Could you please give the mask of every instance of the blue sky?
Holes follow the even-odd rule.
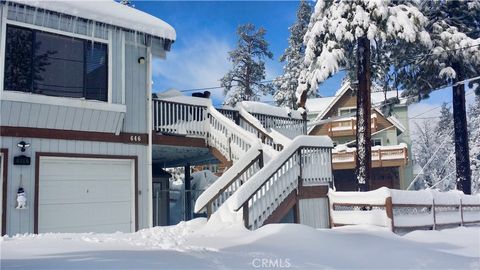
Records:
[[[168,55],[166,60],[155,60],[153,70],[154,91],[161,92],[173,87],[180,90],[219,86],[219,79],[228,71],[231,66],[227,59],[229,51],[235,48],[236,40],[236,29],[239,24],[252,23],[258,27],[263,26],[267,31],[266,38],[274,55],[274,59],[266,62],[266,79],[272,79],[282,73],[282,65],[278,59],[288,44],[287,40],[289,35],[288,27],[294,23],[298,1],[154,1],[133,1],[135,7],[162,19],[174,27],[177,32],[177,39]],[[437,116],[439,109],[432,110],[443,102],[451,102],[451,88],[432,93],[431,98],[409,107],[409,115],[414,116],[429,110],[433,111],[422,115],[426,117]],[[319,94],[326,96],[333,95],[339,86],[343,75],[338,74],[323,84],[320,88]],[[222,89],[212,90],[215,105],[219,105],[223,99]],[[468,95],[466,100],[473,101],[473,95]],[[272,97],[265,97],[264,101],[271,101]]]

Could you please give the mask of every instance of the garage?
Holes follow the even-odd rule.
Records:
[[[38,167],[37,192],[38,200],[38,219],[37,223],[38,233],[53,232],[85,232],[108,233],[119,231],[124,232],[131,232],[135,230],[135,197],[136,190],[134,160],[132,159],[63,157],[39,156]]]

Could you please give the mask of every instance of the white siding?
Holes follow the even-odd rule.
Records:
[[[304,199],[299,200],[299,212],[300,224],[307,225],[316,228],[329,228],[329,211],[328,198],[324,198]]]
[[[148,191],[147,170],[148,166],[147,153],[147,146],[127,144],[65,140],[40,139],[24,138],[0,137],[0,148],[7,148],[9,151],[9,165],[7,203],[7,234],[11,235],[19,233],[32,233],[34,225],[34,211],[33,204],[34,200],[35,174],[35,152],[66,153],[131,156],[138,156],[138,217],[139,229],[148,227],[148,202],[147,197]],[[16,145],[22,139],[31,144],[31,146],[24,154],[31,157],[32,164],[28,166],[13,166],[13,157],[22,154]],[[19,210],[15,209],[16,197],[17,190],[20,185],[20,178],[27,195],[28,203],[28,209],[24,210]]]

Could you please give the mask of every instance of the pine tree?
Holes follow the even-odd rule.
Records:
[[[417,124],[417,131],[414,135],[413,152],[414,162],[423,168],[423,172],[424,188],[435,188],[443,191],[448,190],[455,189],[456,179],[454,172],[455,170],[455,165],[453,141],[453,115],[450,109],[445,102],[442,106],[439,119],[437,123],[433,123],[427,120],[420,125]]]
[[[233,67],[221,80],[221,86],[225,89],[224,93],[227,97],[224,103],[233,106],[239,101],[254,100],[259,100],[260,95],[273,94],[273,85],[261,81],[265,79],[265,64],[264,60],[266,57],[272,59],[273,55],[268,48],[268,43],[265,39],[266,30],[261,27],[257,30],[253,24],[246,24],[238,27],[237,31],[238,37],[237,48],[229,53],[229,59],[232,63]]]
[[[480,3],[475,1],[444,0],[446,1],[423,1],[421,7],[422,12],[429,18],[426,28],[429,33],[433,45],[430,49],[420,48],[413,52],[421,56],[414,59],[406,60],[400,65],[404,67],[398,69],[399,82],[408,89],[404,94],[410,96],[415,95],[414,102],[428,97],[430,92],[447,84],[453,84],[453,110],[454,120],[456,171],[458,188],[462,190],[467,194],[471,194],[471,175],[469,163],[469,154],[465,98],[465,87],[463,81],[469,77],[478,76],[478,71],[480,67],[480,43],[477,39],[480,35],[479,29],[480,15]],[[406,66],[405,62],[409,62]]]
[[[383,86],[384,75],[372,77],[372,67],[377,67],[384,74],[388,73],[389,67],[385,69],[385,64],[372,65],[371,61],[381,55],[384,63],[387,58],[394,62],[396,55],[392,51],[402,47],[405,51],[409,44],[421,43],[427,46],[431,44],[428,35],[423,29],[426,19],[419,11],[415,5],[416,1],[337,0],[319,0],[316,5],[309,27],[304,39],[306,46],[305,59],[306,69],[301,73],[297,96],[299,100],[299,106],[304,106],[308,91],[316,90],[319,84],[344,67],[354,82],[357,82],[357,158],[357,178],[359,185],[359,190],[367,190],[369,186],[371,163],[371,148],[370,141],[371,137],[370,124],[371,111],[370,92],[372,82],[381,76]]]
[[[289,29],[290,30],[289,45],[280,59],[280,61],[285,63],[283,70],[283,74],[276,79],[274,83],[277,89],[274,98],[277,105],[282,106],[286,106],[296,110],[297,107],[295,93],[298,86],[298,80],[301,71],[304,67],[303,61],[305,53],[305,47],[303,43],[303,38],[307,30],[312,12],[312,6],[305,0],[301,0],[299,7],[296,14],[297,20]],[[310,97],[316,97],[316,90],[311,89],[307,95]]]
[[[470,145],[470,156],[472,176],[472,194],[480,192],[480,96],[476,96],[475,103],[470,107],[469,111]]]
[[[455,189],[456,181],[455,182],[456,177],[454,173],[455,169],[454,148],[454,137],[453,115],[450,107],[448,107],[446,103],[443,103],[441,108],[439,120],[435,129],[435,138],[436,144],[439,149],[437,153],[436,160],[432,164],[436,179],[435,183],[440,190],[446,190]]]

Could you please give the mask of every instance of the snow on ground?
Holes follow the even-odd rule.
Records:
[[[418,269],[480,269],[480,227],[462,227],[440,231],[418,231],[400,236],[378,227],[366,226],[348,226],[331,230],[327,229],[317,230],[302,225],[288,224],[267,225],[253,232],[240,228],[230,227],[219,232],[205,224],[205,219],[197,219],[187,223],[183,222],[175,226],[154,228],[132,233],[98,234],[60,234],[20,235],[12,237],[4,237],[1,242],[1,269],[185,269],[287,269],[324,269],[328,268],[371,269],[413,268]]]

